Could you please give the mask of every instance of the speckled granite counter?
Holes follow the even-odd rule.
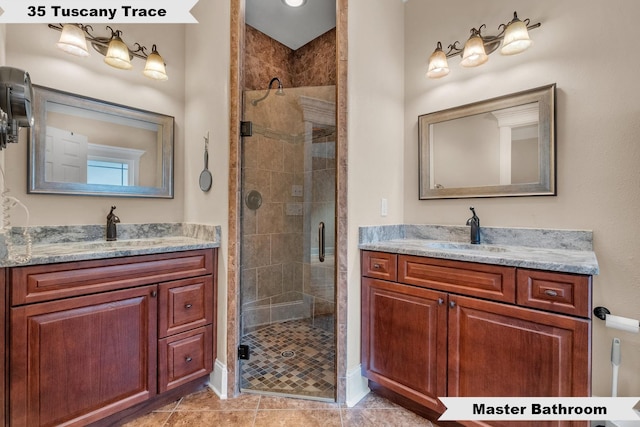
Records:
[[[28,263],[20,263],[7,255],[7,246],[4,239],[0,240],[0,267],[56,263],[92,259],[121,257],[219,247],[221,240],[221,231],[219,226],[181,223],[163,223],[159,224],[118,224],[118,241],[109,242],[105,240],[105,225],[57,226],[35,227],[28,228],[32,238],[32,257]],[[24,255],[26,251],[22,228],[13,227],[11,234],[13,243],[12,254]]]
[[[383,226],[359,227],[359,249],[430,257],[545,270],[593,275],[598,274],[599,270],[597,260],[592,248],[592,232],[580,230],[561,230],[481,227],[481,245],[469,245],[469,228],[464,226],[414,225],[393,225]]]

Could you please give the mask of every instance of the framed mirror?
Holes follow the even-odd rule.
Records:
[[[425,199],[516,196],[555,195],[555,84],[419,116],[419,199]]]
[[[34,85],[33,107],[35,124],[30,133],[28,184],[28,193],[106,196],[173,198],[173,175],[174,117],[120,105]]]

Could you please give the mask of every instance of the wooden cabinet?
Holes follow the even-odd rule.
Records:
[[[5,300],[7,291],[5,279],[5,269],[0,267],[0,343],[4,344],[6,349],[6,341],[5,337],[6,323],[6,316],[5,309],[6,305]],[[5,366],[6,367],[6,351],[0,353],[0,375],[1,380],[0,385],[0,423],[5,424],[6,417],[6,413],[5,409],[6,405],[6,398],[5,391],[7,386]]]
[[[397,260],[397,280],[381,280],[379,275],[369,273],[370,263],[362,261],[362,374],[378,385],[438,414],[445,410],[438,396],[483,397],[590,396],[590,374],[591,324],[589,319],[591,278],[586,276],[383,253],[365,253],[363,259]],[[526,426],[526,422],[515,423],[501,422],[462,422],[471,426]],[[533,422],[530,426],[583,426],[585,422]],[[386,270],[394,270],[394,266],[385,266]]]
[[[67,425],[82,426],[118,415],[123,410],[148,403],[166,391],[206,376],[212,369],[214,354],[215,281],[216,249],[78,262],[10,268],[7,275],[10,287],[9,330],[9,425],[13,427]]]
[[[11,425],[38,426],[52,426],[72,421],[77,424],[85,424],[148,399],[156,394],[156,359],[157,339],[156,330],[157,304],[152,300],[156,285],[11,308]]]
[[[167,391],[213,370],[213,346],[211,329],[214,303],[212,277],[206,276],[164,283],[160,285],[160,301],[159,334],[161,339],[159,343],[159,363],[161,368],[159,378],[159,388],[161,392]]]
[[[444,407],[437,397],[446,395],[446,380],[447,312],[439,308],[444,304],[447,297],[446,293],[363,277],[363,314],[362,336],[363,368],[365,376],[381,385],[397,390],[421,404],[443,411]]]

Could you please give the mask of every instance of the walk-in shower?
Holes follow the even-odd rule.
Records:
[[[240,360],[240,391],[283,395],[335,401],[336,380],[335,341],[335,264],[334,260],[336,163],[335,86],[310,87],[286,88],[286,96],[270,96],[262,90],[244,92],[244,120],[252,122],[252,136],[242,137],[241,275],[240,280],[241,306],[241,329],[240,344],[249,347],[250,360]],[[275,77],[269,84],[278,83],[278,92],[282,91],[282,83]]]

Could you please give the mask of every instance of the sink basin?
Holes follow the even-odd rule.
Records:
[[[431,242],[426,245],[432,249],[438,249],[454,251],[463,251],[486,252],[492,252],[496,253],[505,252],[508,250],[506,248],[498,246],[477,244],[462,243],[446,242]]]

